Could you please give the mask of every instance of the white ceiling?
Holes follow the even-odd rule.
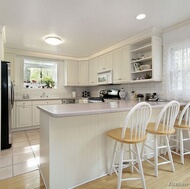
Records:
[[[0,25],[6,25],[6,42],[5,47],[8,48],[22,49],[27,50],[73,57],[86,57],[106,48],[122,41],[151,27],[155,27],[159,29],[164,29],[178,23],[190,18],[190,0],[0,0]],[[65,40],[65,43],[55,47],[47,44],[42,40],[49,34],[56,34]],[[144,13],[148,16],[144,20],[138,21],[134,18],[140,13]]]

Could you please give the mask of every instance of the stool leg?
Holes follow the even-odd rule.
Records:
[[[122,174],[123,162],[123,151],[124,151],[123,147],[123,143],[122,142],[120,146],[120,150],[119,165],[118,176],[118,180],[117,189],[120,189],[121,187]]]
[[[176,131],[176,152],[177,152],[180,150],[178,149],[179,147],[180,135],[179,130],[178,128]]]
[[[139,147],[138,149],[138,144],[135,144],[136,150],[136,157],[139,168],[140,173],[141,177],[142,185],[143,185],[143,189],[146,189],[145,179],[144,176],[142,164],[140,156]]]
[[[184,151],[183,138],[183,131],[181,128],[179,132],[181,133],[179,133],[180,143],[180,153],[181,159],[181,163],[184,164]]]
[[[175,173],[175,170],[172,156],[169,144],[169,136],[165,136],[166,140],[167,147],[168,151],[168,156],[171,163],[173,173],[174,171]]]
[[[145,144],[145,141],[143,141],[141,149],[141,157],[144,158],[143,156]]]
[[[133,156],[132,148],[133,150],[132,145],[133,144],[129,144],[129,149],[130,153],[129,151],[130,157],[130,159],[133,160],[134,159]],[[132,174],[134,170],[133,165],[134,164],[132,160],[130,163],[130,168]]]
[[[154,135],[154,162],[155,176],[158,177],[158,155],[157,142],[158,142],[157,139],[157,135]]]
[[[115,163],[116,152],[117,146],[117,141],[115,141],[114,148],[111,161],[111,165],[109,173],[110,176],[112,174]]]

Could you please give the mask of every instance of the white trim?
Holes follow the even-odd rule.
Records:
[[[177,29],[190,24],[190,19],[188,19],[186,20],[171,26],[163,30],[163,33],[166,33]]]

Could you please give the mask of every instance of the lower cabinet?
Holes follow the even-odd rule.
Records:
[[[23,127],[27,127],[32,126],[32,116],[31,105],[31,101],[18,101],[20,102],[16,102],[16,128]]]
[[[61,104],[61,100],[40,100],[41,101],[37,100],[33,101],[17,101],[15,104],[15,115],[13,118],[13,123],[16,123],[11,125],[13,125],[12,128],[30,127],[35,126],[39,126],[40,122],[40,112],[38,108],[36,107],[39,105],[45,105],[49,104],[50,105],[57,104]]]
[[[40,124],[40,112],[38,108],[37,107],[37,106],[42,105],[50,105],[57,104],[61,104],[61,100],[50,100],[46,101],[48,100],[44,100],[42,101],[33,101],[32,104],[32,116],[33,114],[32,119],[32,125],[35,126]]]

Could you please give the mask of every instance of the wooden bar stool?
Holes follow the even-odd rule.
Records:
[[[190,154],[190,150],[184,148],[184,142],[189,140],[190,142],[190,101],[183,109],[179,117],[180,118],[176,120],[174,127],[176,131],[175,134],[170,137],[170,141],[174,141],[175,143],[175,145],[171,145],[172,153],[179,155],[181,158],[181,163],[184,164],[184,155],[189,154]],[[187,136],[184,136],[184,131],[187,131]],[[178,152],[178,149],[180,149],[180,152]]]
[[[143,170],[140,156],[139,147],[139,143],[141,143],[146,140],[147,136],[146,135],[146,129],[148,122],[150,119],[152,112],[152,110],[151,105],[145,102],[142,102],[137,104],[137,105],[133,107],[126,117],[124,122],[123,127],[110,130],[107,133],[108,136],[115,140],[114,152],[113,153],[112,162],[110,172],[110,176],[114,170],[118,177],[118,180],[117,189],[121,189],[121,181],[134,180],[136,180],[141,179],[143,187],[145,189],[146,187]],[[130,165],[132,174],[133,172],[133,167],[140,175],[140,177],[134,178],[122,178],[122,169],[126,167],[127,167],[126,164]],[[124,144],[128,144],[129,146],[129,159],[124,159]],[[119,163],[116,162],[116,155],[120,156],[119,157]],[[117,144],[120,143],[120,149],[117,150]],[[138,164],[139,169],[135,165],[136,161]],[[135,146],[135,150],[133,150],[132,146]],[[134,158],[134,153],[136,157],[136,159],[134,159]]]
[[[175,171],[173,160],[169,144],[169,136],[175,132],[174,125],[177,116],[179,111],[180,106],[179,102],[175,101],[172,101],[165,105],[165,106],[161,111],[158,116],[158,119],[156,123],[149,123],[146,130],[148,134],[155,136],[153,140],[144,142],[143,145],[141,155],[145,160],[153,165],[155,170],[155,176],[158,177],[158,166],[161,165],[171,163],[172,169],[174,173]],[[161,151],[161,149],[163,149],[167,150],[169,159],[166,158],[161,154],[167,151]],[[153,150],[153,153],[152,152],[143,154],[144,152],[144,147],[148,147],[145,149],[149,149],[149,151]],[[154,158],[154,162],[151,162],[148,158],[153,154]],[[158,163],[158,156],[162,161],[163,162]],[[151,145],[151,142],[153,142],[153,145]]]

